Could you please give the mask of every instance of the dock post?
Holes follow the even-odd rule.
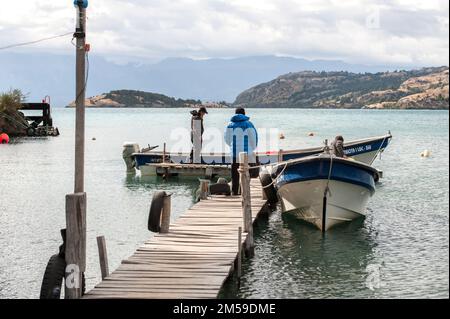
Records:
[[[162,212],[161,219],[160,233],[169,233],[170,222],[171,210],[171,195],[166,195],[164,198],[163,208]]]
[[[201,179],[200,182],[200,199],[203,200],[207,200],[207,199],[209,192],[209,185],[210,181],[206,179]]]
[[[239,155],[239,159],[240,165],[239,169],[240,177],[240,182],[242,198],[242,206],[244,226],[244,231],[247,232],[247,238],[245,242],[245,247],[246,255],[251,257],[254,256],[254,247],[253,228],[253,224],[251,206],[250,180],[248,158],[248,154],[245,152],[241,152]]]
[[[238,250],[237,269],[238,287],[240,286],[240,282],[242,274],[242,227],[239,227],[238,230]]]
[[[166,144],[164,141],[163,148],[163,154],[162,163],[165,163],[166,161]]]
[[[83,293],[82,288],[83,287],[82,278],[86,268],[86,193],[66,194],[66,237],[65,259],[66,263],[65,286],[65,299],[80,299]]]
[[[109,276],[109,272],[108,259],[107,254],[105,237],[103,236],[98,236],[97,238],[97,242],[99,255],[99,259],[101,272],[102,280]]]

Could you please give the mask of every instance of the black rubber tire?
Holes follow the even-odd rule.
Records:
[[[380,179],[380,176],[377,172],[374,176],[374,182],[377,183],[378,183]]]
[[[254,165],[250,165],[249,174],[251,179],[252,178],[258,178],[260,172],[260,168],[254,168],[255,165],[258,165],[256,164]]]
[[[55,254],[49,259],[44,275],[41,287],[40,295],[40,299],[60,299],[63,280],[65,277],[65,272],[66,264],[65,259],[58,254]]]
[[[152,200],[149,214],[148,225],[148,230],[154,232],[159,232],[160,230],[162,208],[163,210],[164,199],[167,195],[165,191],[158,191],[154,193]]]
[[[35,129],[33,127],[28,127],[30,128],[27,128],[26,132],[27,136],[32,137],[33,135],[34,137],[36,132]]]
[[[278,198],[276,190],[273,184],[271,185],[270,184],[272,183],[272,179],[269,173],[265,171],[261,171],[259,175],[260,180],[263,187],[266,187],[266,188],[263,189],[266,195],[267,199],[270,204],[274,204],[278,202]],[[270,185],[271,186],[267,187],[266,186]]]
[[[209,190],[210,194],[213,195],[223,195],[230,196],[231,194],[231,189],[228,183],[218,183],[210,185]]]
[[[228,184],[228,183],[227,179],[226,179],[222,177],[220,177],[219,179],[218,177],[217,184]]]

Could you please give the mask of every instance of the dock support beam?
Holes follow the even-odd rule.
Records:
[[[249,167],[248,158],[248,154],[245,152],[241,152],[239,155],[239,161],[240,165],[239,169],[240,177],[240,182],[242,198],[242,206],[244,226],[244,231],[247,232],[247,238],[245,242],[245,247],[246,255],[250,257],[254,256],[254,249],[253,226],[251,204],[250,181]]]
[[[109,269],[107,253],[105,237],[104,236],[101,236],[97,237],[97,242],[99,255],[99,259],[101,272],[102,280],[109,276]]]
[[[83,287],[82,280],[83,274],[86,269],[86,193],[78,193],[66,195],[66,240],[65,259],[66,263],[65,286],[65,299],[80,299],[83,293],[82,288]]]

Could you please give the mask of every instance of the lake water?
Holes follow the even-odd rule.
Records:
[[[278,128],[286,137],[279,147],[286,149],[321,145],[323,140],[341,133],[347,140],[385,134],[390,129],[394,137],[390,146],[375,163],[376,168],[384,171],[384,176],[369,204],[367,219],[328,231],[325,237],[313,227],[276,211],[268,219],[259,222],[256,229],[256,257],[245,261],[241,286],[238,291],[234,281],[229,282],[222,293],[221,297],[269,298],[449,298],[449,112],[443,111],[321,110],[247,110],[252,120],[258,128]],[[110,269],[114,269],[141,244],[152,235],[146,227],[152,193],[157,189],[173,192],[173,219],[192,205],[198,182],[177,180],[166,182],[153,178],[145,179],[138,176],[127,176],[122,158],[123,141],[136,141],[142,146],[160,144],[165,141],[172,146],[181,138],[177,134],[190,127],[190,118],[187,109],[91,109],[86,114],[86,190],[88,197],[87,289],[91,288],[101,279],[95,237],[101,235],[106,237]],[[74,110],[55,109],[53,115],[55,124],[60,128],[61,137],[40,139],[15,139],[12,144],[0,146],[0,298],[37,298],[48,258],[57,252],[61,242],[59,230],[65,227],[65,195],[73,192],[74,144]],[[208,131],[221,132],[232,114],[232,110],[212,109],[204,122]],[[431,158],[421,158],[420,153],[426,149],[432,152]],[[315,137],[307,137],[307,132],[315,132]]]

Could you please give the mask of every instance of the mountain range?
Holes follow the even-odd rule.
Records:
[[[89,58],[89,74],[86,96],[94,96],[114,90],[125,89],[154,92],[183,99],[192,99],[206,101],[222,101],[233,102],[242,91],[290,72],[308,71],[345,71],[357,73],[391,71],[400,68],[400,66],[371,66],[347,63],[337,60],[308,60],[299,58],[270,56],[261,56],[226,59],[215,59],[195,60],[184,58],[169,58],[153,64],[119,64],[108,61],[105,57],[92,54]],[[29,101],[39,101],[46,95],[52,96],[52,106],[66,106],[75,98],[74,79],[75,73],[74,56],[68,55],[31,54],[3,52],[0,56],[0,91],[5,91],[11,88],[18,88],[29,95]]]

